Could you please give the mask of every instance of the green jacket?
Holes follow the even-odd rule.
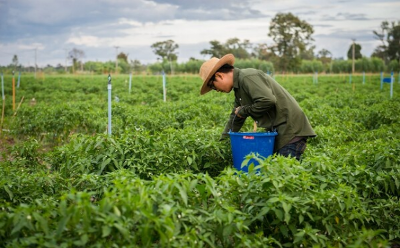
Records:
[[[243,125],[247,117],[252,117],[257,123],[258,127],[264,128],[268,131],[275,129],[278,133],[275,139],[275,152],[287,144],[296,136],[307,137],[315,137],[316,135],[311,126],[306,116],[295,99],[279,84],[272,78],[261,70],[251,69],[244,69],[234,68],[233,75],[233,87],[235,94],[235,99],[234,108],[226,125],[221,138],[225,138],[229,136],[228,131],[238,132]],[[235,117],[235,108],[241,107],[238,114],[244,118]]]

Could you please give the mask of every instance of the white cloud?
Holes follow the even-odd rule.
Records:
[[[248,39],[252,44],[263,43],[272,44],[272,39],[268,36],[270,20],[279,12],[291,12],[312,25],[315,31],[314,36],[317,51],[323,48],[330,50],[334,57],[344,57],[353,37],[363,46],[362,53],[369,56],[378,43],[373,37],[372,30],[378,30],[382,20],[399,21],[400,1],[351,0],[334,3],[330,0],[305,0],[300,2],[295,0],[234,0],[230,1],[198,0],[189,1],[175,0],[116,0],[83,1],[77,0],[61,1],[43,0],[5,1],[5,3],[0,1],[0,65],[10,64],[13,55],[17,54],[21,63],[32,64],[35,48],[39,65],[65,63],[65,53],[75,47],[86,52],[86,60],[112,60],[115,56],[115,46],[119,46],[121,51],[129,54],[130,58],[152,63],[157,59],[149,47],[155,42],[172,39],[179,45],[178,56],[181,62],[191,57],[203,58],[199,51],[209,48],[209,41],[217,40],[223,43],[231,38]]]
[[[25,44],[17,44],[17,49],[26,50],[34,50],[32,49],[44,50],[45,48],[45,46],[41,43],[32,43],[27,45]]]
[[[104,41],[102,42],[98,37],[90,35],[86,35],[78,34],[79,35],[74,35],[74,36],[69,38],[66,42],[67,44],[71,44],[84,46],[91,47],[97,47],[101,46]]]

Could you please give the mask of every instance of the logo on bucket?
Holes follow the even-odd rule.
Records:
[[[254,136],[243,136],[243,139],[254,139]]]

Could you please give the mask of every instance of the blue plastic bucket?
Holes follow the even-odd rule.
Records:
[[[252,153],[256,153],[265,158],[273,154],[275,138],[278,134],[277,132],[267,132],[253,133],[249,132],[247,133],[233,132],[229,132],[231,144],[233,160],[234,167],[238,170],[248,172],[248,166],[253,162],[255,167],[259,164],[257,160],[253,159],[250,160],[247,165],[242,167],[242,164],[246,156]]]

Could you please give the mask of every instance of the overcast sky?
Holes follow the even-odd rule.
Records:
[[[278,13],[286,13],[290,12],[314,27],[315,53],[324,48],[331,51],[334,58],[345,57],[353,39],[362,46],[362,54],[369,57],[379,42],[374,38],[372,30],[380,30],[381,21],[400,21],[400,0],[394,0],[331,0],[305,0],[301,1],[285,0],[96,0],[0,0],[0,65],[11,64],[14,53],[18,56],[19,62],[26,66],[35,64],[35,52],[38,66],[65,64],[67,52],[75,48],[85,51],[84,61],[107,61],[115,59],[117,51],[127,53],[130,60],[138,59],[144,64],[157,62],[157,57],[150,47],[153,43],[170,39],[179,45],[178,54],[178,62],[185,62],[191,57],[199,59],[209,59],[200,54],[201,50],[210,48],[210,41],[215,40],[224,43],[231,38],[247,39],[253,44],[263,43],[272,44],[272,39],[268,37],[270,21]]]

